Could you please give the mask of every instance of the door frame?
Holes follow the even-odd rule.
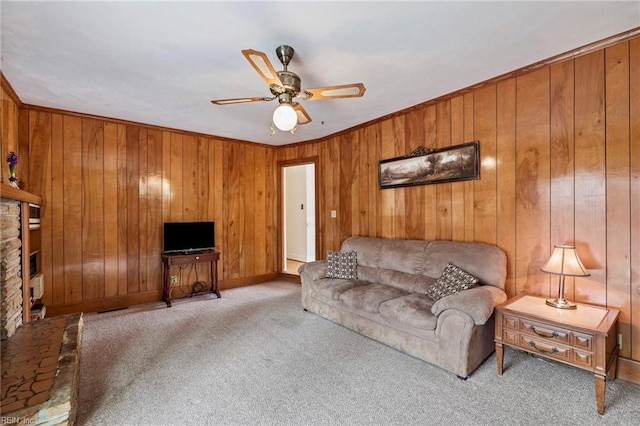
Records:
[[[278,171],[277,175],[278,195],[277,212],[278,216],[279,230],[277,240],[277,272],[291,275],[284,271],[285,254],[284,253],[284,233],[285,229],[284,216],[284,207],[283,205],[284,199],[283,176],[285,167],[314,164],[314,173],[315,223],[315,234],[316,260],[320,249],[319,230],[319,183],[318,156],[313,156],[289,160],[282,160],[277,162]]]

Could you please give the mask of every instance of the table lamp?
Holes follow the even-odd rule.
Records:
[[[568,301],[564,299],[564,288],[565,276],[580,276],[578,277],[590,276],[581,262],[577,254],[575,246],[567,245],[555,245],[553,252],[549,260],[540,270],[544,272],[559,275],[559,282],[558,297],[555,299],[547,299],[546,304],[553,307],[561,309],[576,309],[576,304]]]

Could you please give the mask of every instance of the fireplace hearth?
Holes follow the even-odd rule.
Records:
[[[79,360],[82,335],[82,314],[72,314],[30,322],[22,326],[10,339],[2,341],[1,358],[1,395],[0,412],[3,424],[58,425],[73,425],[75,421],[79,376]]]

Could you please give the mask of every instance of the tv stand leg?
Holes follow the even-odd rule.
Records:
[[[166,302],[167,306],[167,307],[171,307],[170,287],[169,280],[169,267],[170,266],[165,263],[163,263],[163,291],[162,300]]]
[[[166,302],[167,307],[171,307],[172,306],[170,294],[171,291],[170,288],[165,287],[165,288],[163,291],[163,298],[162,300]]]
[[[216,294],[217,298],[221,298],[220,291],[219,293],[218,286],[218,277],[217,260],[214,260],[210,262],[210,268],[211,288],[211,292]]]

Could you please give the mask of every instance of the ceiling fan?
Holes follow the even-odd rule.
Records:
[[[265,53],[250,49],[241,52],[260,76],[267,84],[273,96],[269,97],[252,97],[214,100],[210,101],[216,105],[222,105],[253,102],[278,100],[279,105],[275,110],[273,116],[273,123],[279,130],[295,132],[297,124],[306,124],[312,121],[311,117],[295,99],[308,100],[320,100],[359,97],[363,96],[366,89],[361,83],[305,89],[301,90],[301,80],[298,75],[288,70],[288,66],[294,54],[294,49],[286,45],[281,45],[276,50],[277,56],[285,69],[276,72]],[[276,131],[272,124],[271,131],[273,135]]]

